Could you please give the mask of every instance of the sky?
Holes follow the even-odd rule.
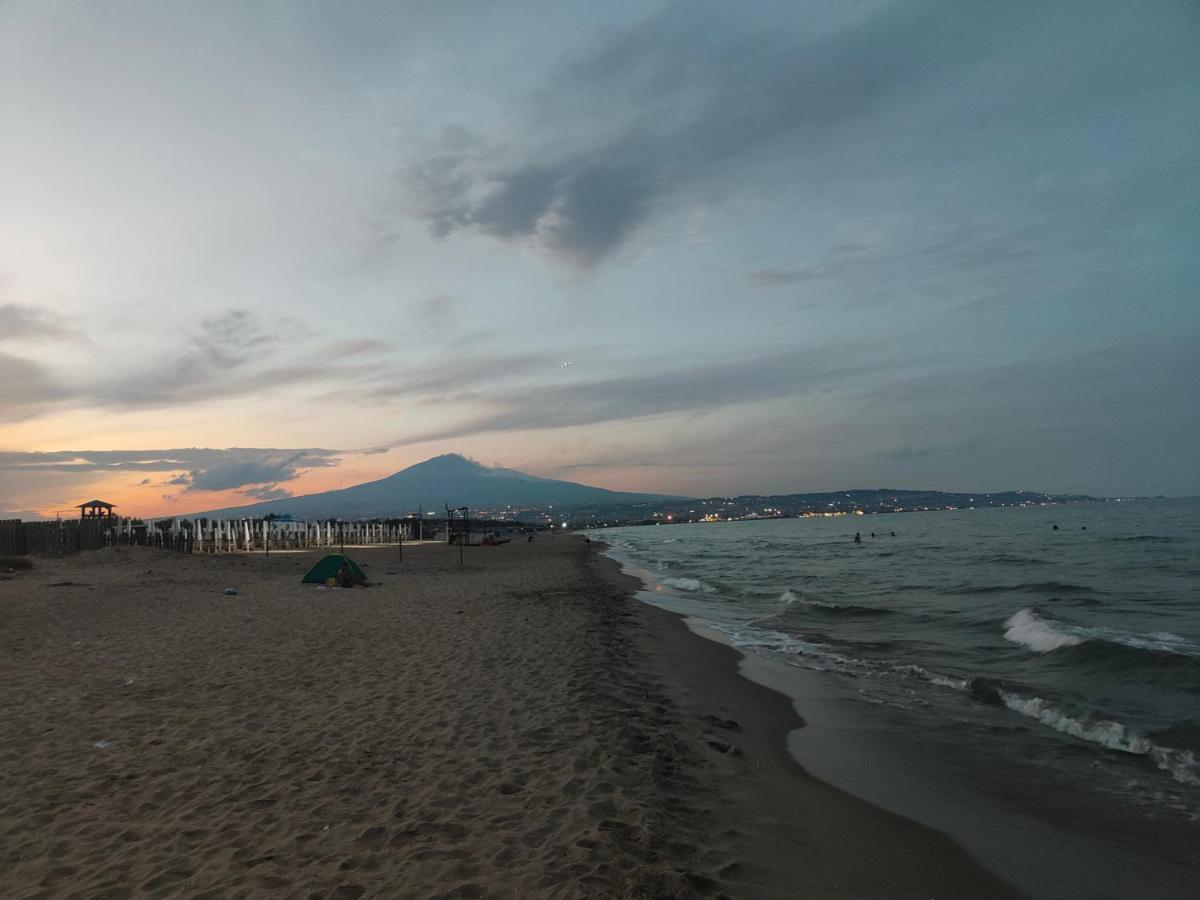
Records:
[[[97,496],[134,515],[164,515],[352,485],[447,451],[549,477],[620,489],[706,496],[872,487],[1200,495],[1200,9],[1192,2],[838,0],[834,2],[479,2],[55,3],[2,0],[0,29],[0,517],[52,515]]]

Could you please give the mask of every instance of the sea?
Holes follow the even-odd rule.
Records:
[[[1035,897],[1200,897],[1200,499],[1157,499],[817,518],[771,519],[602,529],[607,553],[645,584],[639,599],[683,614],[694,631],[743,651],[742,673],[789,695],[806,724],[787,738],[792,753],[807,771],[857,796],[951,834],[975,857]]]

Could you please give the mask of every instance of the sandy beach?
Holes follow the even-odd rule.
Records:
[[[789,700],[736,676],[737,653],[691,634],[678,617],[632,599],[636,585],[579,538],[545,539],[458,551],[444,546],[348,549],[376,584],[366,589],[332,590],[299,583],[317,553],[193,556],[134,547],[35,561],[35,569],[0,580],[0,891],[4,897],[830,897],[1008,897],[1015,893],[944,836],[848,796],[804,774],[786,753],[785,734],[801,724]]]

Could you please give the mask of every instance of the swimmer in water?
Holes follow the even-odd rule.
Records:
[[[857,531],[853,541],[857,544],[861,544],[862,540],[861,533]]]

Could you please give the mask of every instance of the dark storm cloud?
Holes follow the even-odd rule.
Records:
[[[869,115],[894,93],[917,91],[957,67],[975,64],[1036,24],[1038,6],[916,3],[895,4],[858,24],[823,37],[810,38],[802,21],[766,23],[722,4],[679,3],[631,27],[607,32],[587,53],[566,63],[531,104],[531,133],[566,133],[567,152],[529,150],[530,158],[483,172],[479,148],[434,154],[413,168],[426,203],[425,217],[435,234],[443,236],[468,224],[498,239],[532,240],[552,255],[589,266],[617,248],[654,210],[660,199],[712,174],[733,161],[782,143],[796,149],[826,140],[841,127]],[[573,140],[568,125],[589,136]]]
[[[1144,89],[1149,80],[1168,75],[1145,65],[1138,43],[1154,26],[1141,27],[1136,11],[1118,4],[1012,2],[1003,4],[930,2],[884,4],[856,23],[821,34],[800,7],[753,12],[718,3],[676,3],[630,27],[604,31],[586,51],[565,62],[528,104],[525,127],[530,145],[515,151],[491,148],[461,128],[409,172],[421,195],[427,224],[440,237],[469,225],[497,239],[530,241],[551,255],[587,267],[616,250],[642,222],[682,190],[723,177],[735,163],[772,152],[802,168],[810,152],[848,140],[864,147],[922,127],[933,152],[948,152],[962,136],[1004,120],[1015,129],[1038,129],[1039,117],[1067,114]],[[886,123],[885,117],[899,102],[916,104],[911,121]],[[974,80],[971,97],[954,96],[953,85]]]

